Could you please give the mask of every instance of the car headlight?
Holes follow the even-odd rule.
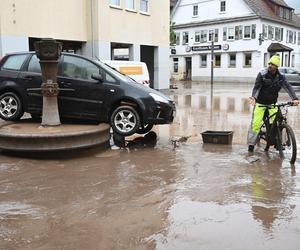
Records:
[[[149,94],[155,101],[164,103],[168,103],[168,100],[165,98],[161,96],[154,93],[149,93]]]

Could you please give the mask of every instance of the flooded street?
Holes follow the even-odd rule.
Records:
[[[137,148],[101,151],[96,149],[82,151],[64,157],[45,159],[25,158],[0,154],[0,249],[45,250],[52,249],[77,250],[120,249],[195,250],[202,249],[207,250],[228,249],[232,250],[249,249],[264,250],[299,249],[300,240],[300,149],[294,166],[279,157],[278,152],[272,149],[267,155],[262,148],[256,148],[253,155],[248,155],[246,143],[247,132],[251,116],[248,100],[252,86],[238,85],[215,85],[212,92],[209,85],[186,82],[178,84],[178,89],[166,91],[176,102],[176,117],[173,124],[153,127],[158,137],[157,145],[151,148]],[[233,145],[203,144],[201,133],[207,130],[234,131]],[[289,108],[288,120],[294,131],[300,148],[300,107]],[[280,101],[289,100],[287,94],[281,93]],[[179,141],[185,135],[187,141]]]

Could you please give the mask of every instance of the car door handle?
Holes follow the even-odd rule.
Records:
[[[33,77],[28,75],[21,78],[24,80],[29,81],[33,80]]]
[[[71,87],[72,85],[72,83],[68,82],[61,82],[59,83],[63,86],[61,87]]]

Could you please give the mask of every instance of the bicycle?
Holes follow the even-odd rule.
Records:
[[[292,128],[288,125],[287,120],[288,107],[293,106],[293,102],[286,102],[284,103],[268,105],[259,105],[259,107],[266,107],[265,113],[263,119],[263,123],[260,130],[258,137],[258,144],[260,143],[260,139],[266,141],[265,151],[269,150],[270,146],[274,146],[276,150],[278,150],[281,158],[284,158],[289,160],[291,164],[295,163],[297,155],[297,146],[295,136]],[[275,107],[278,108],[276,112],[270,116],[268,110]]]

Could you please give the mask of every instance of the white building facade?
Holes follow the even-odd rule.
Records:
[[[50,37],[62,42],[64,51],[107,60],[117,59],[120,55],[120,50],[128,51],[127,55],[121,55],[126,59],[145,62],[148,67],[150,78],[151,86],[157,89],[164,89],[169,88],[170,73],[169,68],[169,34],[170,6],[168,1],[143,0],[32,0],[0,0],[0,57],[10,52],[34,50],[34,42],[42,38]]]
[[[212,74],[214,77],[214,81],[227,82],[253,82],[257,74],[262,68],[266,67],[269,59],[273,54],[279,54],[281,58],[281,66],[288,66],[300,70],[300,19],[294,14],[294,10],[281,0],[229,0],[225,1],[217,0],[179,0],[171,15],[171,21],[175,23],[174,28],[176,35],[176,43],[171,48],[170,65],[171,77],[174,79],[189,79],[197,81],[210,81]]]

